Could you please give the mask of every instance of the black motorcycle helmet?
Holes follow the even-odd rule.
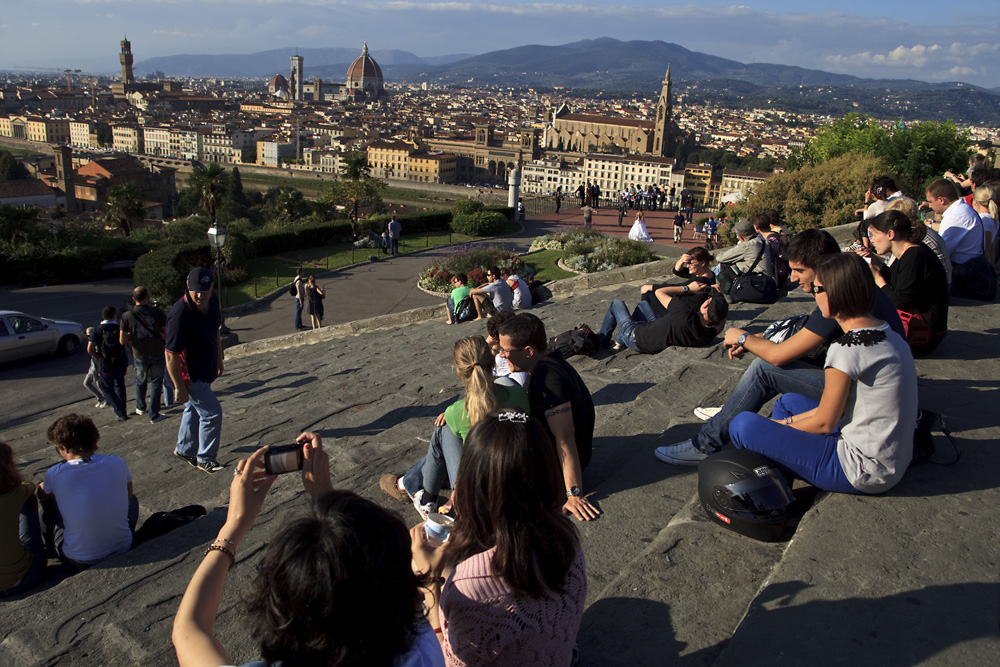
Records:
[[[698,489],[701,502],[710,519],[720,525],[741,534],[758,540],[770,542],[779,540],[783,537],[789,514],[789,508],[794,500],[789,484],[782,473],[774,468],[774,463],[761,454],[743,449],[718,452],[709,456],[700,463]]]

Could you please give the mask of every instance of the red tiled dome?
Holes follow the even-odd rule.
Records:
[[[348,86],[353,87],[353,82],[356,81],[360,83],[366,79],[371,80],[373,79],[377,81],[377,85],[381,87],[383,80],[383,75],[379,66],[370,56],[368,50],[367,43],[365,43],[361,56],[354,60],[347,72]]]

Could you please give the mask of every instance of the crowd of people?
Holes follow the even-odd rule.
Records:
[[[487,336],[469,335],[454,342],[453,362],[463,393],[436,418],[426,455],[408,470],[382,474],[379,486],[392,501],[412,504],[421,521],[408,530],[396,513],[333,485],[321,435],[307,431],[298,436],[308,507],[271,536],[247,599],[247,627],[260,644],[261,665],[293,664],[476,665],[573,664],[587,589],[586,560],[573,520],[592,521],[602,514],[585,492],[584,472],[592,459],[596,409],[582,376],[550,343],[543,321],[533,313],[527,283],[494,267],[478,288],[457,274],[448,303],[448,323],[456,322],[466,302],[486,322]],[[950,179],[934,181],[924,194],[938,221],[922,220],[916,202],[899,192],[888,176],[872,182],[854,244],[844,249],[824,230],[807,229],[791,235],[772,210],[734,224],[738,244],[714,255],[701,246],[684,253],[673,266],[678,281],[642,285],[633,310],[618,298],[610,303],[598,336],[603,346],[645,354],[709,344],[720,336],[730,359],[754,357],[724,405],[693,409],[704,424],[693,438],[655,448],[655,458],[672,465],[693,466],[729,445],[763,454],[783,473],[833,493],[884,493],[899,483],[911,462],[918,398],[915,359],[946,341],[951,294],[976,294],[976,276],[995,282],[997,187],[973,169],[969,205]],[[36,585],[49,553],[76,571],[130,549],[139,508],[125,461],[97,451],[98,431],[90,419],[73,414],[54,423],[47,434],[63,462],[49,469],[38,488],[20,478],[10,447],[0,441],[0,592],[16,596]],[[162,319],[151,311],[142,287],[133,294],[136,306],[118,327],[113,308],[90,337],[100,388],[108,402],[125,416],[114,341],[130,349],[152,390],[149,403],[136,390],[137,411],[157,419],[164,366],[175,387],[175,401],[186,404],[174,454],[210,474],[226,467],[216,461],[223,413],[210,385],[223,370],[218,303],[208,270],[193,269],[184,295]],[[232,665],[213,628],[229,570],[273,483],[265,446],[234,466],[228,517],[187,586],[174,622],[173,639],[180,665]],[[726,325],[733,278],[754,274],[768,278],[782,291],[788,281],[815,300],[812,311],[759,334]],[[151,341],[140,343],[142,327],[162,344],[163,366]],[[769,418],[759,411],[777,397]]]

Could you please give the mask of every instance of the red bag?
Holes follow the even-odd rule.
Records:
[[[931,327],[921,315],[898,310],[898,313],[903,325],[906,335],[906,339],[911,348],[920,348],[929,344],[932,339],[932,331]]]

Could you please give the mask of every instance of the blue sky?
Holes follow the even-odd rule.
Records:
[[[365,39],[372,50],[398,48],[423,56],[483,52],[528,44],[554,45],[606,36],[624,40],[664,40],[694,50],[746,62],[770,62],[876,78],[912,78],[929,81],[961,81],[1000,88],[1000,13],[981,2],[978,12],[968,3],[942,5],[925,0],[869,2],[853,0],[830,3],[778,0],[733,4],[717,3],[701,5],[640,0],[612,0],[606,3],[504,0],[49,0],[45,3],[9,2],[0,18],[0,68],[24,65],[55,66],[105,72],[117,71],[118,40],[127,32],[137,61],[150,57],[186,53],[246,53],[284,47],[359,47]]]

